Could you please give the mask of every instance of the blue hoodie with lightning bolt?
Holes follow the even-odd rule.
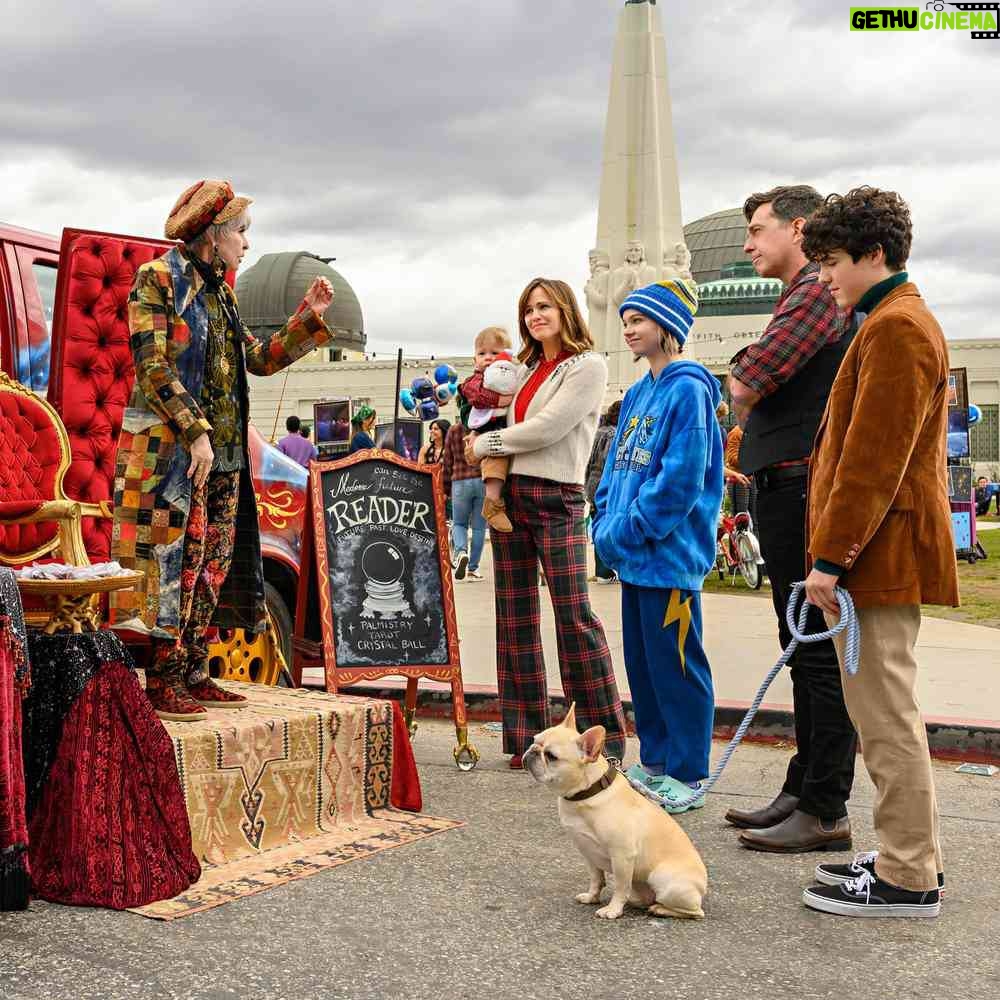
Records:
[[[655,378],[649,373],[625,393],[615,436],[596,495],[593,532],[594,544],[602,560],[626,583],[644,587],[701,591],[704,578],[715,563],[717,521],[723,492],[723,442],[715,411],[721,395],[716,378],[700,363],[679,360],[667,365]]]

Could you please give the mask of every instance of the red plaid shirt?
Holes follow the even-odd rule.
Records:
[[[840,312],[826,287],[817,281],[819,265],[811,261],[801,269],[779,298],[771,320],[758,341],[745,350],[731,372],[734,378],[763,397],[771,394],[788,381],[823,347],[838,341],[847,327],[848,316]]]
[[[450,496],[452,482],[481,477],[480,467],[471,465],[465,458],[464,449],[464,428],[460,422],[456,422],[450,427],[446,436],[442,461],[444,477],[444,488],[446,496]]]

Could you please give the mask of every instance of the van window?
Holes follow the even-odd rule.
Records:
[[[18,360],[18,381],[44,396],[49,382],[51,332],[57,275],[56,264],[42,261],[33,261],[31,267],[34,283],[25,282],[25,295],[28,314],[28,344],[20,346]]]

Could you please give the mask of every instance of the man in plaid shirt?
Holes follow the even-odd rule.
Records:
[[[802,227],[824,201],[814,188],[797,184],[750,196],[743,207],[748,226],[745,249],[760,276],[781,279],[786,287],[760,340],[742,352],[731,369],[729,384],[738,420],[745,432],[740,451],[740,471],[754,477],[758,491],[758,527],[783,649],[791,640],[784,615],[793,583],[803,579],[806,562],[805,529],[807,476],[812,445],[832,384],[851,337],[848,318],[840,314],[828,290],[817,282],[818,266],[808,261],[801,249]],[[743,830],[740,841],[750,849],[783,853],[850,848],[851,830],[846,805],[853,782],[856,736],[845,707],[835,649],[831,641],[800,645],[790,661],[797,747],[780,794],[765,808],[749,812],[731,809],[726,819]],[[807,632],[825,631],[826,625],[818,608],[810,608]]]

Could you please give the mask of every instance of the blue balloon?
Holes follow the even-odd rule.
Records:
[[[430,379],[425,376],[419,376],[413,379],[410,386],[413,396],[418,400],[429,400],[433,398],[434,394],[434,386]]]
[[[435,382],[439,384],[448,382],[453,380],[457,380],[457,373],[451,365],[441,364],[435,369],[434,376]]]
[[[979,407],[974,404],[970,404],[968,408],[968,424],[972,426],[978,423],[982,417],[982,413]]]
[[[446,405],[452,399],[452,391],[448,382],[438,384],[435,388],[435,398],[440,406]]]
[[[400,402],[406,411],[412,413],[415,411],[417,403],[410,389],[405,387],[400,390],[399,397]]]
[[[440,414],[439,406],[434,398],[422,400],[419,405],[419,413],[422,420],[427,421],[436,419]]]

